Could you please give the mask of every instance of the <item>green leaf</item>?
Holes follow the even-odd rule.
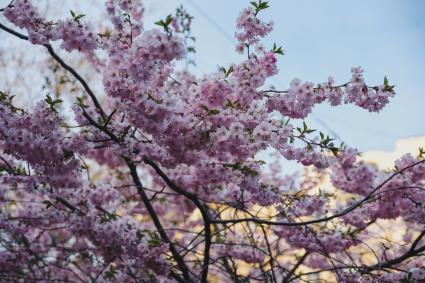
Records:
[[[336,157],[337,155],[340,150],[340,149],[335,147],[331,147],[330,150]]]
[[[246,175],[257,176],[260,174],[256,171],[247,166],[243,166],[241,170],[242,173]]]
[[[232,168],[233,170],[237,170],[241,168],[241,166],[240,168],[241,164],[242,163],[238,162],[233,164],[231,163],[227,163],[223,164],[223,167],[228,168]]]
[[[74,20],[79,21],[79,19],[83,18],[85,15],[83,14],[81,14],[77,16],[74,18]]]
[[[258,6],[258,9],[259,11],[264,9],[269,8],[268,2],[261,2],[261,0]]]
[[[165,24],[167,26],[172,23],[173,18],[171,14],[170,14],[166,17]]]
[[[307,132],[308,128],[307,123],[306,125],[305,121],[303,121],[303,132]]]
[[[43,100],[48,104],[51,105],[53,101],[51,97],[49,96],[51,95],[46,95],[46,99]]]
[[[425,149],[423,147],[419,147],[419,153],[418,158],[423,158],[425,155]]]
[[[0,101],[5,101],[7,97],[7,94],[1,91],[0,92]]]
[[[384,78],[384,91],[390,92],[394,92],[394,86],[390,85],[388,80],[386,76]]]
[[[326,198],[330,198],[333,197],[333,194],[329,193],[325,193],[322,195]]]
[[[272,50],[273,53],[277,54],[284,55],[283,49],[280,45],[279,47],[275,44],[277,43],[274,43]]]
[[[230,66],[228,70],[227,69],[226,77],[227,77],[232,73],[234,69],[233,70],[233,66]]]
[[[110,269],[107,271],[105,273],[104,277],[108,279],[115,279],[115,274],[117,273],[115,267],[112,265],[110,265]]]
[[[162,26],[166,32],[169,32],[170,31],[169,26],[171,23],[173,19],[172,15],[170,14],[164,19],[166,20],[160,20],[154,23],[157,24],[155,25]]]
[[[50,201],[46,200],[42,202],[42,203],[46,205],[46,209],[47,209],[54,206]]]
[[[78,96],[77,95],[77,99],[76,97],[79,106],[81,107],[85,107],[84,101],[84,97]]]
[[[9,172],[9,170],[5,167],[0,165],[0,172]]]
[[[61,99],[52,99],[52,97],[51,96],[47,94],[45,99],[44,100],[50,107],[51,110],[56,111],[55,106],[57,104],[59,104],[63,102]]]
[[[149,246],[153,247],[157,247],[160,246],[161,242],[162,241],[158,238],[151,238],[148,242]]]
[[[222,238],[220,233],[219,232],[216,236],[216,242],[219,243],[224,243],[223,239]]]
[[[230,66],[229,69],[225,70],[227,69],[222,66],[220,69],[224,74],[226,79],[234,70],[233,66]]]
[[[70,10],[71,15],[74,21],[78,23],[80,23],[80,21],[78,21],[86,15],[82,14],[76,15],[74,11]]]
[[[221,112],[217,109],[211,109],[213,110],[209,110],[208,115],[216,115],[220,113]]]
[[[63,156],[64,160],[74,159],[72,158],[76,157],[74,156],[74,152],[70,150],[66,149],[63,149]]]
[[[262,10],[267,9],[265,8],[269,8],[268,2],[264,2],[261,0],[257,1],[259,2],[253,1],[250,2],[253,7],[254,5],[255,11],[255,16]]]

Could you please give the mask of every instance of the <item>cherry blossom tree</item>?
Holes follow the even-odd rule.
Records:
[[[14,0],[0,11],[9,22],[0,24],[1,32],[45,48],[58,68],[79,85],[79,93],[64,90],[40,100],[33,109],[23,109],[16,103],[13,92],[0,92],[0,277],[2,282],[358,282],[425,282],[425,244],[425,151],[420,149],[418,156],[407,154],[395,161],[394,169],[383,170],[361,160],[355,148],[337,144],[328,134],[312,129],[304,121],[319,103],[334,105],[353,104],[371,112],[380,112],[395,94],[395,89],[385,77],[382,85],[373,86],[366,83],[361,66],[352,68],[347,82],[337,83],[330,76],[326,82],[315,83],[293,79],[286,91],[267,87],[267,79],[278,74],[277,60],[285,51],[277,44],[267,49],[260,41],[272,31],[273,23],[262,20],[261,12],[269,7],[269,2],[254,1],[241,12],[236,22],[236,51],[245,55],[244,60],[228,64],[215,72],[198,77],[187,70],[194,39],[190,33],[193,18],[182,7],[156,23],[157,28],[146,30],[142,24],[144,8],[138,0],[106,0],[105,7],[109,23],[102,28],[89,24],[84,15],[72,11],[67,19],[53,21],[44,17],[31,0]],[[101,90],[95,90],[76,68],[59,56],[52,43],[60,41],[60,48],[82,54],[93,70],[103,77]],[[295,160],[304,168],[299,174],[286,175],[280,160]],[[274,153],[271,158],[263,158],[265,149]],[[387,233],[398,234],[394,241]]]

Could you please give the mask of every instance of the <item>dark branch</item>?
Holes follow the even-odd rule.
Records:
[[[393,174],[378,186],[362,199],[340,212],[327,217],[319,218],[307,221],[299,222],[286,222],[266,220],[265,219],[251,218],[230,219],[222,220],[212,220],[212,223],[223,224],[231,223],[252,222],[260,224],[264,224],[280,226],[302,226],[314,224],[328,221],[345,215],[351,212],[362,205],[372,197],[373,197],[376,192],[390,181],[396,176],[413,167],[417,165],[425,162],[425,159],[408,166],[398,171]]]
[[[132,161],[126,158],[124,158],[130,170],[130,173],[144,204],[159,234],[163,240],[169,244],[170,250],[173,255],[174,260],[175,259],[183,274],[184,279],[188,282],[192,282],[190,277],[188,268],[183,259],[178,252],[174,245],[170,240],[161,223],[144,190],[144,188],[138,176],[136,167]]]
[[[97,98],[85,80],[70,66],[66,63],[65,64],[64,60],[57,55],[50,44],[43,44],[43,46],[47,49],[49,53],[61,66],[72,74],[81,84],[90,97],[93,103],[103,117],[106,116]],[[0,29],[1,29],[21,39],[25,40],[29,40],[28,36],[24,35],[13,30],[0,23]]]

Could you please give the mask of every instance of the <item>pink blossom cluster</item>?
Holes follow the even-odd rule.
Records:
[[[106,200],[100,205],[92,191],[98,188],[80,189],[60,195],[61,199],[66,197],[66,202],[61,202],[52,195],[50,199],[46,199],[46,195],[35,198],[35,194],[27,194],[13,211],[1,210],[2,225],[1,229],[7,231],[5,242],[12,242],[24,238],[28,245],[17,245],[2,251],[0,258],[0,272],[8,278],[8,274],[15,274],[21,272],[27,273],[30,280],[46,279],[53,280],[85,278],[96,276],[105,280],[127,281],[134,277],[149,281],[153,275],[158,276],[166,275],[169,271],[169,263],[165,260],[164,255],[168,250],[168,245],[159,240],[156,235],[148,233],[145,226],[136,221],[130,216],[119,216],[114,214],[113,209],[122,199],[114,199],[108,205],[107,197],[118,193],[105,187],[98,192]],[[72,264],[65,259],[70,256],[83,258],[79,263],[79,271],[73,271]],[[22,267],[30,262],[42,258],[43,266],[29,265],[29,269]],[[113,275],[105,271],[109,268],[116,269]],[[8,198],[14,195],[12,189],[8,194]],[[84,199],[87,203],[79,203]],[[27,222],[25,230],[23,224]]]
[[[345,100],[346,103],[354,103],[358,106],[368,110],[371,112],[378,112],[389,102],[389,98],[394,97],[394,92],[391,90],[386,90],[384,86],[379,86],[375,88],[370,88],[366,86],[364,82],[363,75],[364,70],[360,67],[356,67],[351,69],[352,75],[351,83],[346,88],[346,92],[347,94]]]
[[[48,24],[45,19],[41,17],[36,9],[29,0],[19,0],[18,1],[14,1],[13,6],[6,7],[3,14],[7,19],[20,28],[28,30],[29,35],[29,39],[32,43],[37,44],[44,44],[48,42],[52,37],[52,25]]]
[[[0,103],[0,116],[3,122],[0,126],[0,147],[4,153],[14,157],[16,159],[28,163],[35,172],[40,181],[46,182],[55,188],[75,188],[81,185],[80,178],[80,163],[75,157],[74,152],[81,150],[84,151],[78,136],[65,137],[61,127],[62,119],[43,102],[39,102],[33,114],[24,113],[20,114],[18,111],[3,103]]]
[[[359,282],[364,283],[376,283],[380,282],[384,283],[401,282],[413,282],[417,283],[422,282],[425,278],[425,268],[411,268],[408,272],[404,272],[384,273],[380,275],[376,276],[363,276],[358,272],[348,273],[350,272],[342,272],[340,275],[340,282],[349,283],[355,283]]]
[[[28,111],[15,107],[8,95],[0,92],[0,235],[0,274],[9,280],[27,281],[172,282],[244,281],[287,282],[307,278],[302,265],[312,268],[319,274],[324,270],[331,271],[340,282],[378,282],[382,280],[423,280],[422,259],[425,216],[425,166],[422,149],[419,156],[405,155],[395,162],[394,171],[382,170],[361,160],[356,149],[336,146],[330,137],[309,128],[304,121],[318,104],[326,101],[333,106],[349,103],[374,112],[380,111],[395,93],[385,77],[383,85],[373,87],[366,85],[361,67],[353,68],[351,81],[337,86],[332,77],[320,84],[293,79],[288,90],[266,89],[267,80],[278,73],[276,50],[265,51],[259,41],[271,31],[273,25],[257,18],[258,11],[267,7],[267,2],[260,1],[240,14],[237,20],[238,50],[253,45],[257,51],[250,50],[247,58],[200,77],[179,68],[177,62],[188,56],[187,34],[192,18],[180,9],[184,22],[171,18],[159,24],[165,29],[142,29],[143,8],[140,1],[106,0],[106,10],[113,29],[99,35],[78,16],[54,23],[43,19],[29,0],[15,0],[3,11],[10,22],[26,30],[32,43],[43,44],[62,39],[61,48],[93,55],[97,48],[105,50],[104,64],[95,67],[102,73],[104,96],[100,99],[86,86],[88,97],[78,97],[70,116],[50,98]],[[403,220],[408,231],[401,244],[389,242],[366,250],[381,220]],[[411,271],[382,274],[376,266],[364,264],[362,252],[375,257],[396,270],[407,268]],[[282,176],[284,160],[294,160],[307,169],[302,175]],[[239,273],[239,262],[250,265],[249,276]],[[329,176],[332,184],[323,188],[323,180]],[[265,152],[272,152],[272,158],[263,158]],[[302,249],[306,256],[297,256]],[[407,265],[403,260],[413,258]]]
[[[266,23],[257,18],[255,11],[252,7],[243,10],[237,19],[237,27],[236,37],[239,43],[237,47],[238,51],[242,52],[246,44],[251,45],[258,43],[260,39],[264,37],[272,30],[273,26],[273,22]]]
[[[270,111],[277,110],[285,116],[293,118],[305,118],[311,113],[313,105],[320,103],[327,98],[314,90],[312,83],[308,82],[303,83],[298,79],[293,79],[290,84],[290,88],[286,94],[272,97],[268,102],[268,106]]]
[[[98,46],[95,34],[92,32],[92,28],[87,24],[83,25],[79,23],[72,19],[68,19],[64,21],[59,21],[55,27],[55,30],[51,32],[61,36],[53,36],[51,40],[63,40],[61,47],[67,51],[77,50],[86,53],[90,53],[94,51]]]
[[[292,145],[284,145],[280,150],[285,159],[290,160],[295,160],[299,162],[305,166],[313,165],[317,168],[327,168],[329,164],[328,157],[321,152],[313,149],[307,150],[303,147],[296,147]]]
[[[114,31],[113,29],[111,38],[109,38],[109,41],[120,46],[126,46],[131,44],[133,37],[137,37],[141,33],[142,29],[142,24],[141,20],[143,17],[144,12],[144,8],[140,0],[135,1],[125,0],[109,0],[105,2],[106,6],[106,10],[108,14],[110,20],[114,26]],[[106,45],[112,45],[110,43]]]
[[[34,44],[47,44],[51,41],[61,40],[63,41],[61,46],[68,51],[77,50],[81,52],[92,53],[98,46],[97,40],[95,35],[88,24],[82,24],[79,20],[69,19],[56,23],[46,20],[44,17],[40,16],[37,10],[29,0],[17,0],[5,8],[4,15],[8,20],[19,27],[27,30],[29,39]]]
[[[406,154],[395,162],[396,170],[405,170],[403,174],[399,174],[395,177],[378,191],[376,192],[378,200],[371,205],[370,213],[373,218],[380,218],[389,219],[401,216],[408,222],[425,224],[424,204],[425,196],[425,192],[421,188],[425,179],[425,167],[423,163],[412,166],[420,161],[410,154]]]
[[[244,245],[221,244],[217,250],[218,257],[225,256],[230,256],[233,258],[237,259],[242,260],[249,263],[261,263],[264,261],[265,257],[263,253],[261,251],[253,249],[252,247],[242,246]]]
[[[359,67],[352,69],[352,78],[350,82],[342,86],[334,86],[334,82],[332,76],[327,83],[321,84],[315,89],[310,81],[302,83],[299,79],[292,80],[288,91],[283,94],[278,94],[271,97],[268,101],[268,107],[270,111],[274,110],[279,111],[282,115],[294,118],[306,118],[311,112],[314,105],[319,104],[327,100],[332,106],[340,105],[342,102],[354,104],[371,112],[379,112],[389,102],[389,98],[393,97],[394,93],[392,89],[386,89],[385,86],[369,87],[365,84],[362,74],[364,70]]]
[[[377,169],[373,167],[373,166],[362,161],[356,163],[357,151],[353,149],[349,148],[341,153],[337,158],[337,162],[333,163],[332,173],[331,180],[334,185],[339,188],[350,193],[365,195],[371,192],[372,189],[376,187],[377,173],[378,175]]]
[[[278,227],[274,229],[275,233],[286,240],[288,244],[295,248],[303,248],[309,251],[317,252],[320,254],[338,253],[343,251],[356,244],[352,239],[342,233],[338,231],[326,232],[319,232],[315,231],[310,228],[296,227]]]
[[[294,200],[292,204],[291,205],[291,210],[286,211],[287,216],[291,217],[310,216],[308,215],[320,214],[323,210],[326,200],[325,198],[320,196],[312,195],[310,196],[308,195]]]
[[[425,179],[425,168],[423,163],[415,165],[420,159],[415,158],[410,154],[405,155],[395,162],[396,172],[402,169],[403,173],[392,177],[389,182],[385,182],[391,175],[391,173],[380,171],[375,167],[362,161],[356,162],[357,150],[349,149],[338,155],[338,162],[332,164],[332,173],[331,178],[333,185],[340,189],[350,193],[365,196],[371,194],[376,197],[376,201],[344,217],[347,222],[357,226],[362,226],[365,220],[381,218],[386,219],[393,219],[400,216],[409,221],[420,223],[424,223],[425,216],[422,203],[425,198],[425,192],[419,188]]]

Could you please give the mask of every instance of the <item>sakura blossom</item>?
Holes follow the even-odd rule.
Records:
[[[265,20],[262,11],[269,8],[269,3],[261,0],[252,2],[236,19],[236,50],[245,56],[238,62],[232,62],[212,73],[200,75],[191,72],[184,63],[193,51],[191,25],[195,23],[184,7],[156,22],[154,28],[145,28],[145,7],[140,0],[106,0],[104,7],[107,23],[91,23],[84,15],[71,11],[71,17],[55,21],[47,19],[37,8],[37,1],[15,0],[0,10],[8,22],[0,22],[0,31],[46,48],[59,67],[65,70],[81,88],[77,96],[68,95],[71,103],[65,103],[66,93],[41,99],[32,110],[19,108],[12,93],[0,91],[0,282],[307,282],[312,274],[324,282],[423,282],[425,278],[425,207],[425,152],[421,148],[418,155],[406,154],[394,162],[394,168],[384,170],[363,160],[357,148],[338,144],[332,136],[311,128],[305,121],[319,104],[326,103],[335,107],[350,104],[371,112],[380,112],[397,93],[386,77],[380,85],[368,85],[362,67],[352,67],[346,82],[336,83],[332,76],[324,82],[312,82],[296,78],[288,80],[290,88],[279,90],[270,86],[269,79],[280,74],[276,63],[284,52],[280,46],[269,47],[262,41],[273,29],[273,22]],[[57,48],[85,56],[101,79],[100,91],[55,52]],[[393,241],[379,234],[387,223],[403,223],[404,238]],[[289,176],[280,165],[281,160],[297,162],[305,170]],[[264,159],[264,151],[272,152],[272,157]]]

